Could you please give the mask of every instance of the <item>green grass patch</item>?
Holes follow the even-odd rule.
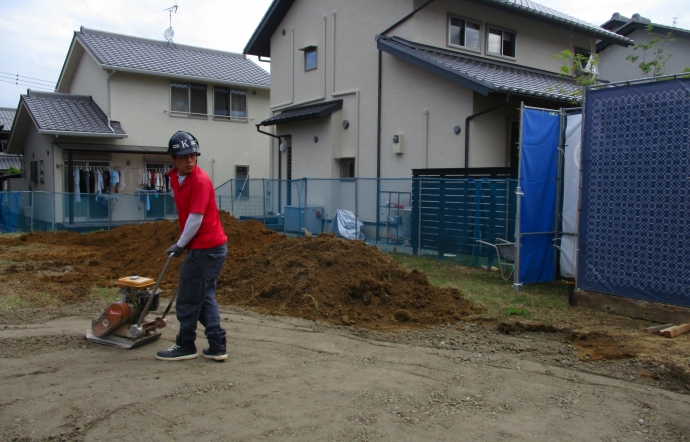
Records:
[[[506,281],[501,278],[500,272],[464,265],[450,259],[440,260],[432,256],[415,256],[399,254],[390,255],[408,270],[417,269],[425,273],[433,285],[444,287],[449,286],[460,290],[472,305],[484,307],[487,315],[494,317],[498,320],[514,320],[515,316],[527,318],[546,323],[557,323],[574,314],[567,304],[567,286],[563,281],[525,286],[519,291],[514,291],[512,279]]]
[[[108,288],[98,287],[92,287],[89,293],[91,300],[100,300],[115,301],[121,299],[120,289],[115,287]]]
[[[45,293],[39,293],[32,296],[15,294],[0,296],[0,312],[9,312],[26,309],[35,308],[55,308],[63,305],[63,302],[61,301],[55,296]]]
[[[520,316],[528,318],[531,316],[530,311],[525,308],[508,307],[504,310],[506,314],[512,316]]]

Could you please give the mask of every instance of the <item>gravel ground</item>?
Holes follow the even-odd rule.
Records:
[[[504,334],[494,327],[466,321],[412,332],[384,333],[293,318],[268,316],[233,308],[223,308],[222,314],[228,334],[229,361],[221,364],[201,358],[179,362],[156,361],[153,354],[173,343],[177,324],[173,319],[160,340],[133,350],[122,350],[85,342],[84,331],[106,305],[100,301],[55,309],[28,310],[0,316],[0,440],[21,441],[195,440],[220,441],[290,440],[299,441],[436,441],[477,440],[687,441],[690,434],[690,386],[661,365],[634,359],[583,361],[568,334],[539,332]]]

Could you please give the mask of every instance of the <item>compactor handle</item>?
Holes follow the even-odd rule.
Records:
[[[151,303],[162,281],[164,275],[171,261],[175,254],[170,254],[162,271],[148,299],[146,304],[141,313],[141,315],[137,323],[138,330],[141,331],[141,326],[147,314],[148,314]]]

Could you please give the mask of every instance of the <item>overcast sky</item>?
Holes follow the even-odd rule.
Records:
[[[80,26],[100,30],[153,39],[163,40],[163,32],[169,25],[169,14],[165,9],[175,4],[175,0],[0,0],[0,107],[17,107],[19,94],[26,93],[27,88],[53,90],[74,33]],[[177,0],[178,8],[172,19],[176,43],[241,53],[272,0]],[[656,23],[671,25],[675,16],[679,28],[690,29],[690,0],[539,0],[541,4],[597,25],[601,24],[610,18],[612,13],[617,12],[629,17],[636,12]],[[17,74],[21,84],[15,85]],[[258,63],[267,69],[268,64]]]

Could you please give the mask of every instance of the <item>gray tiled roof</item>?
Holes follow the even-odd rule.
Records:
[[[384,51],[486,95],[492,92],[503,92],[521,95],[528,95],[564,101],[578,100],[576,94],[578,87],[572,79],[560,77],[556,74],[511,64],[492,61],[455,52],[411,42],[397,37],[381,37],[378,42],[379,48]]]
[[[551,21],[578,28],[581,30],[593,33],[599,38],[606,38],[606,39],[630,45],[632,41],[611,31],[604,29],[599,26],[584,21],[530,0],[481,0],[482,2],[499,5],[508,9],[521,11],[529,15],[533,15],[539,16]]]
[[[337,110],[342,109],[343,100],[333,100],[335,101],[322,102],[314,104],[285,109],[280,113],[261,122],[261,125],[267,126],[271,125],[282,124],[322,117],[329,115]]]
[[[0,107],[0,124],[4,125],[3,131],[9,132],[11,130],[16,111],[16,109],[12,108],[8,108]]]
[[[21,170],[22,166],[22,161],[20,156],[7,154],[5,153],[0,153],[0,170],[6,171],[11,167]]]
[[[560,12],[529,0],[472,0],[476,3],[490,5],[541,21],[590,35],[603,40],[623,45],[633,45],[632,40],[600,27]],[[248,54],[267,57],[271,57],[271,38],[278,28],[292,6],[295,0],[274,0],[246,45],[243,52]]]
[[[26,106],[41,133],[54,133],[80,135],[109,136],[123,138],[127,136],[125,132],[117,122],[112,122],[108,127],[108,119],[106,115],[94,101],[91,97],[87,96],[29,91],[29,95],[22,95],[21,100]]]
[[[80,32],[75,32],[75,35],[99,61],[103,67],[188,78],[195,78],[230,83],[252,85],[259,87],[270,87],[270,74],[251,60],[245,59],[244,55],[170,43],[90,30],[82,27]]]

